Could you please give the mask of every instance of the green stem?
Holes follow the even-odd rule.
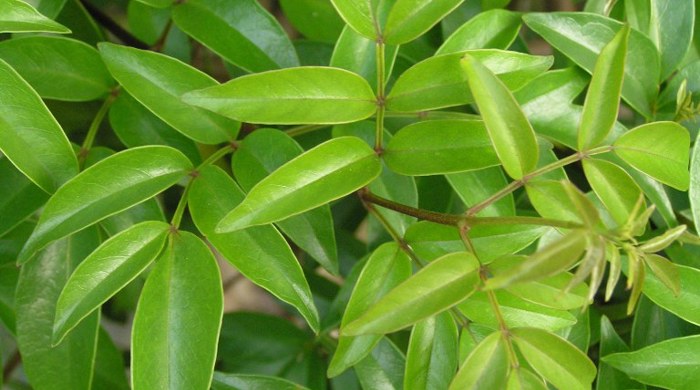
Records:
[[[375,137],[375,150],[380,151],[383,149],[383,134],[384,128],[385,106],[385,45],[381,39],[376,42],[376,50],[377,94],[376,132]]]
[[[300,126],[293,127],[285,131],[286,134],[291,137],[296,137],[308,133],[321,129],[329,126],[327,125],[304,125]]]
[[[238,146],[233,142],[221,148],[213,153],[196,168],[196,171],[208,165],[210,165],[217,161],[223,157],[227,154],[233,152]]]
[[[173,215],[171,222],[171,226],[177,229],[180,226],[184,213],[186,207],[188,202],[189,191],[193,182],[196,177],[191,177],[186,186],[179,201],[176,209]]]
[[[477,115],[453,111],[431,111],[409,112],[405,112],[385,111],[385,118],[413,118],[419,120],[439,120],[443,119],[448,120],[478,120],[481,118]]]
[[[119,90],[115,89],[104,101],[92,121],[78,155],[80,166],[84,163],[85,159],[93,144],[100,127],[108,111],[118,96]]]
[[[464,221],[468,226],[489,225],[519,224],[522,225],[530,225],[549,226],[559,228],[574,229],[583,227],[583,225],[578,223],[567,221],[546,218],[523,216],[513,216],[511,217],[466,217]]]

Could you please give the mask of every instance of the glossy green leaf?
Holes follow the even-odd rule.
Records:
[[[688,190],[690,181],[688,170],[690,143],[690,139],[687,129],[674,122],[655,122],[637,127],[624,134],[614,142],[615,153],[626,162],[642,172],[663,183],[683,191]]]
[[[4,189],[0,194],[0,214],[2,217],[0,220],[0,238],[24,220],[30,216],[44,204],[48,200],[48,195],[28,179],[19,171],[15,168],[7,158],[0,158],[0,188]]]
[[[536,211],[543,217],[579,223],[584,223],[585,217],[576,206],[566,187],[573,185],[561,181],[545,180],[534,180],[526,183],[526,190],[529,198]],[[589,201],[588,205],[593,208]]]
[[[371,40],[376,40],[381,34],[381,26],[377,19],[377,9],[378,3],[382,0],[369,0],[365,1],[347,0],[331,0],[331,2],[345,22],[357,32]]]
[[[520,283],[539,280],[555,275],[566,270],[577,261],[583,252],[586,244],[586,236],[577,231],[572,231],[560,239],[542,249],[534,254],[527,260],[514,267],[510,267],[487,281],[486,288],[491,289],[497,289]]]
[[[190,0],[174,6],[172,15],[174,23],[185,32],[231,63],[249,72],[256,72],[300,65],[299,61],[290,40],[275,18],[263,8],[257,0],[238,0],[234,2],[223,0]]]
[[[333,6],[330,0],[281,0],[280,5],[285,15],[294,28],[307,38],[314,40],[333,43],[337,40],[345,25],[344,21],[342,20]]]
[[[521,16],[517,13],[501,9],[494,9],[479,13],[461,26],[447,38],[437,51],[436,55],[446,54],[475,49],[498,49],[505,50],[511,45],[518,35],[521,25]]]
[[[540,377],[525,368],[519,367],[519,368],[511,370],[508,380],[506,390],[546,390],[547,388]]]
[[[273,129],[257,129],[240,143],[232,159],[232,169],[239,183],[243,189],[248,191],[267,176],[286,163],[301,154],[303,150],[292,138],[280,131]],[[291,238],[299,247],[308,253],[334,275],[338,273],[338,261],[332,216],[328,204],[276,223],[281,231]]]
[[[642,193],[638,186],[628,174],[620,167],[612,163],[598,159],[587,159],[583,161],[583,166],[586,177],[594,191],[610,213],[618,226],[623,226],[629,218]]]
[[[523,16],[524,22],[533,30],[544,38],[555,48],[563,53],[588,72],[592,73],[597,59],[603,48],[624,25],[612,19],[599,15],[588,13],[574,13],[558,12],[556,13],[531,13]],[[621,96],[637,111],[649,119],[652,114],[652,106],[658,92],[660,69],[657,49],[649,39],[636,30],[632,30],[629,37],[627,58],[625,64],[625,73]]]
[[[550,383],[559,388],[574,389],[590,389],[592,383],[596,376],[596,367],[585,354],[566,341],[544,330],[533,328],[511,329],[511,333],[518,348],[529,364]]]
[[[598,369],[598,378],[596,382],[596,390],[608,390],[641,388],[641,386],[628,378],[625,374],[612,367],[603,361],[600,361]],[[599,356],[604,357],[611,354],[619,352],[628,352],[629,348],[617,333],[613,325],[607,317],[603,316],[600,321],[601,331],[601,339],[599,347]]]
[[[34,90],[16,71],[5,62],[0,59],[0,84],[4,86],[0,91],[0,151],[31,180],[45,191],[51,193],[78,172],[77,160],[70,144],[59,124]],[[29,149],[33,153],[26,153]]]
[[[110,237],[138,223],[148,221],[166,221],[162,209],[156,198],[152,198],[109,217],[100,222],[100,226]]]
[[[211,251],[199,238],[188,232],[181,231],[171,237],[166,250],[157,261],[144,286],[134,318],[132,341],[132,384],[134,389],[206,389],[211,384],[223,311],[223,295],[219,268]]]
[[[398,390],[403,389],[405,359],[402,352],[390,341],[383,336],[372,353],[355,366],[354,370],[363,389],[372,388],[378,388],[390,390]]]
[[[509,362],[507,349],[501,331],[497,331],[492,333],[478,344],[463,363],[450,385],[449,389],[453,390],[464,389],[471,389],[475,390],[482,389],[486,390],[505,389],[509,368]]]
[[[490,168],[458,173],[449,174],[445,176],[451,186],[466,206],[470,207],[486,199],[494,193],[505,187],[508,183],[503,171],[500,167],[490,167]],[[508,194],[476,214],[478,216],[515,216],[515,206],[512,194]]]
[[[109,71],[132,96],[165,122],[186,136],[198,142],[209,144],[214,144],[234,139],[240,124],[185,103],[180,99],[181,95],[187,92],[217,85],[216,81],[204,73],[171,57],[158,53],[107,43],[100,43],[99,49]]]
[[[53,343],[58,344],[72,328],[134,279],[158,256],[165,242],[166,235],[169,230],[169,225],[163,222],[152,221],[138,224],[114,236],[105,242],[86,258],[71,275],[63,289],[56,305],[56,315],[53,331]]]
[[[553,63],[552,57],[535,56],[519,53],[496,50],[472,50],[432,57],[418,63],[402,73],[392,88],[386,100],[387,109],[394,111],[416,112],[466,104],[474,102],[466,74],[460,65],[460,60],[466,53],[475,58],[496,75],[510,90],[516,90],[549,68]]]
[[[87,229],[77,234],[54,243],[43,250],[34,260],[22,266],[17,288],[15,305],[17,312],[17,341],[22,358],[23,370],[33,388],[64,390],[89,389],[91,384],[98,330],[99,313],[95,313],[83,322],[57,347],[52,347],[51,339],[56,303],[62,288],[68,277],[77,264],[97,246],[99,239],[97,229]]]
[[[538,147],[534,132],[527,119],[507,87],[485,66],[476,59],[466,54],[461,62],[462,66],[468,77],[469,84],[487,129],[497,155],[503,164],[504,169],[512,178],[519,179],[535,168],[538,160]]]
[[[265,389],[288,390],[306,390],[307,388],[285,379],[270,376],[246,374],[238,374],[215,372],[213,377],[212,390],[261,390]]]
[[[643,383],[654,386],[684,390],[690,390],[695,388],[697,383],[700,379],[700,352],[700,336],[692,336],[667,340],[636,351],[612,354],[602,358],[604,362],[624,372],[634,379]]]
[[[612,40],[603,47],[596,61],[586,98],[578,134],[578,149],[582,151],[588,150],[599,145],[605,139],[612,129],[616,121],[618,115],[620,95],[622,89],[627,50],[627,46],[630,30],[629,26],[625,26],[617,32]]]
[[[479,169],[500,164],[483,121],[468,120],[436,120],[415,123],[400,130],[391,140],[386,147],[382,155],[383,159],[394,172],[405,175],[430,175]]]
[[[644,294],[658,305],[682,318],[687,321],[700,326],[700,270],[690,267],[676,264],[674,265],[680,278],[680,294],[676,295],[673,290],[668,287],[656,276],[650,272],[647,272],[644,282],[643,289]]]
[[[31,0],[27,2],[33,6],[43,15],[51,19],[55,19],[59,15],[66,4],[68,0]]]
[[[21,76],[44,98],[72,101],[87,101],[96,99],[108,94],[115,83],[102,61],[97,51],[92,47],[82,42],[64,37],[42,36],[28,36],[4,41],[0,43],[0,57],[18,71]]]
[[[407,352],[405,375],[405,389],[413,389],[417,390],[437,388],[447,388],[451,377],[457,369],[458,361],[458,329],[450,313],[446,312],[416,324],[412,331]]]
[[[331,124],[357,121],[370,117],[376,110],[376,100],[369,84],[358,75],[338,68],[322,67],[299,67],[260,73],[237,78],[222,85],[186,94],[183,98],[188,103],[211,110],[220,114],[240,121],[265,124]],[[272,105],[276,110],[269,110]]]
[[[342,137],[330,140],[314,148],[285,164],[253,187],[244,201],[224,217],[217,227],[217,231],[223,232],[236,230],[251,226],[267,224],[288,218],[319,206],[346,195],[366,185],[379,175],[381,167],[378,157],[370,147],[357,137]]]
[[[426,32],[464,1],[465,0],[438,0],[426,2],[421,0],[396,0],[388,15],[383,36],[385,43],[395,45],[404,44],[417,38]]]
[[[349,335],[372,334],[381,334],[395,331],[435,314],[439,313],[457,304],[469,296],[477,286],[479,279],[477,273],[478,263],[472,254],[465,252],[460,252],[447,255],[433,261],[427,266],[392,290],[373,305],[359,318],[341,329],[342,334]]]
[[[283,301],[297,308],[314,330],[318,329],[319,320],[308,285],[299,264],[289,246],[280,233],[273,226],[264,226],[254,227],[229,233],[216,233],[215,228],[217,224],[227,212],[238,205],[244,199],[244,194],[227,174],[218,168],[210,166],[202,169],[192,185],[189,196],[189,205],[195,224],[220,253],[251,281],[269,291]]]
[[[20,33],[33,32],[64,33],[71,33],[70,29],[48,18],[40,13],[28,3],[20,0],[4,0],[0,5],[0,33]]]
[[[385,243],[374,251],[360,273],[342,318],[341,328],[362,316],[370,307],[391,290],[405,280],[411,275],[411,267],[410,260],[404,252],[394,243]],[[338,344],[328,369],[328,377],[334,377],[340,374],[348,368],[356,364],[367,356],[383,336],[370,334],[369,335],[349,336],[343,335],[339,337]]]
[[[175,149],[162,146],[151,146],[126,150],[105,159],[82,172],[59,189],[46,205],[35,230],[20,254],[18,262],[23,263],[30,259],[34,253],[52,241],[61,238],[143,201],[155,195],[179,181],[191,168],[191,164],[187,158]]]

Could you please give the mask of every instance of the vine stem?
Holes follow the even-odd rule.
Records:
[[[376,46],[376,57],[377,89],[377,108],[376,119],[375,150],[380,153],[383,149],[383,135],[385,111],[385,45],[381,37],[377,39]]]
[[[100,127],[107,113],[119,94],[120,89],[116,87],[104,101],[92,121],[89,128],[85,139],[78,154],[79,163],[82,166],[88,153],[92,147],[93,144]]]

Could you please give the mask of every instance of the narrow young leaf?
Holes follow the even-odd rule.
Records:
[[[208,247],[199,238],[188,232],[181,231],[171,236],[171,241],[151,272],[143,288],[135,314],[132,338],[132,385],[134,389],[206,389],[211,384],[223,311],[223,294],[219,269],[216,260]]]
[[[175,5],[172,12],[173,22],[183,31],[231,63],[248,72],[257,72],[288,67],[300,66],[297,55],[289,38],[277,20],[257,0],[238,0],[233,2],[225,0],[189,0]]]
[[[519,179],[535,168],[538,160],[538,147],[534,131],[513,96],[504,84],[486,67],[476,59],[467,54],[462,59],[461,64],[468,77],[469,84],[497,154],[502,163],[505,170],[512,178]]]
[[[40,13],[29,4],[21,0],[4,0],[0,5],[0,33],[19,33],[36,32],[59,33],[63,34],[72,33],[70,29],[48,18]]]
[[[700,379],[700,352],[700,336],[697,335],[667,340],[636,351],[611,354],[602,358],[604,362],[627,374],[632,378],[647,385],[684,390],[693,390]]]
[[[481,389],[488,390],[505,389],[509,368],[508,355],[503,337],[500,330],[492,333],[478,344],[463,363],[450,385],[449,390],[463,390],[461,389],[477,390]]]
[[[618,113],[620,96],[622,88],[628,39],[630,31],[629,25],[625,25],[602,50],[596,62],[584,105],[581,121],[578,133],[578,149],[582,151],[588,150],[599,145],[605,139],[612,129],[616,121]]]
[[[98,48],[109,70],[115,78],[132,96],[165,122],[186,136],[200,143],[211,144],[225,142],[234,138],[240,124],[185,103],[180,99],[181,95],[187,92],[217,85],[214,79],[202,72],[169,56],[158,53],[107,43],[101,43]]]
[[[682,191],[689,190],[690,176],[688,170],[690,143],[689,133],[684,127],[674,122],[655,122],[637,127],[619,137],[613,145],[615,153],[626,162],[644,173],[659,181]]]
[[[511,45],[518,35],[521,25],[521,16],[517,13],[511,11],[500,9],[492,9],[478,14],[465,23],[449,36],[435,53],[437,55],[446,54],[475,49],[498,49],[505,50]]]
[[[433,261],[413,276],[399,285],[367,310],[362,316],[341,329],[342,334],[347,335],[374,334],[381,334],[393,332],[430,316],[441,312],[457,304],[469,296],[476,288],[479,282],[479,278],[477,274],[478,263],[472,254],[464,252],[450,254]]]
[[[190,190],[189,199],[189,207],[196,226],[207,238],[217,250],[245,276],[283,301],[295,307],[307,321],[313,330],[317,331],[319,327],[319,319],[308,284],[300,266],[284,237],[272,226],[259,226],[228,233],[216,233],[215,228],[217,224],[227,212],[238,205],[244,199],[245,195],[227,174],[218,167],[208,166],[200,171]]]
[[[56,305],[56,316],[53,329],[53,345],[59,344],[66,334],[86,317],[140,274],[159,254],[164,244],[169,225],[163,222],[151,221],[136,225],[114,236],[102,244],[83,261],[71,275],[63,288]]]
[[[273,223],[304,212],[346,195],[366,185],[379,175],[382,166],[376,154],[366,143],[355,137],[340,137],[328,141],[308,151],[285,164],[253,187],[244,201],[224,217],[217,227],[217,232],[229,232],[251,226]]]
[[[388,15],[383,37],[386,44],[397,45],[404,44],[417,38],[426,32],[441,20],[449,13],[461,4],[465,0],[436,0],[427,2],[420,0],[396,0]]]
[[[643,243],[639,247],[640,250],[644,252],[651,253],[659,252],[663,250],[669,246],[685,233],[687,229],[686,225],[681,225],[674,228],[668,230],[662,234],[652,238]]]
[[[377,106],[374,94],[368,83],[360,76],[342,69],[327,67],[299,67],[249,75],[237,78],[222,85],[188,93],[183,98],[186,102],[240,121],[265,124],[333,124],[357,121],[370,117],[376,110]]]
[[[190,161],[177,150],[162,146],[151,146],[126,150],[109,157],[90,167],[61,187],[45,206],[36,228],[19,255],[18,263],[23,263],[30,259],[36,252],[50,242],[68,235],[141,202],[155,195],[176,183],[192,168]]]
[[[584,353],[568,342],[544,330],[533,328],[519,328],[510,330],[515,343],[529,364],[550,383],[559,388],[574,389],[590,389],[592,383],[596,376],[596,367]]]
[[[412,330],[407,352],[405,374],[405,390],[441,389],[447,388],[452,377],[458,366],[458,331],[455,321],[450,313],[446,312],[417,323]]]
[[[642,195],[642,192],[634,181],[623,169],[616,165],[604,160],[590,158],[583,161],[584,172],[586,177],[594,191],[610,213],[618,226],[624,226],[629,219],[638,201]],[[646,207],[642,204],[643,209]]]
[[[0,85],[4,85],[0,92],[0,151],[26,176],[46,192],[53,193],[61,185],[77,174],[78,166],[74,152],[64,132],[41,99],[28,83],[10,66],[0,59]]]

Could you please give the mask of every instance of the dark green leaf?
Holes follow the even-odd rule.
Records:
[[[403,389],[405,359],[401,351],[390,341],[386,338],[382,338],[372,353],[355,366],[355,372],[363,389],[376,388],[390,390],[396,390]]]
[[[280,378],[260,375],[242,374],[236,374],[215,372],[212,385],[212,390],[261,390],[265,389],[286,390],[306,390],[306,388],[296,383]]]
[[[137,1],[148,5],[152,7],[159,8],[166,8],[170,6],[174,3],[174,0],[135,0]]]
[[[126,375],[126,370],[121,352],[115,345],[110,336],[104,328],[100,328],[98,332],[98,339],[95,360],[94,372],[92,380],[92,389],[129,390],[129,384]]]
[[[430,389],[444,389],[448,387],[450,380],[457,368],[458,362],[458,329],[450,313],[446,312],[427,319],[416,324],[412,330],[406,358],[405,379],[405,389],[417,390]]]
[[[340,17],[334,8],[330,0],[281,0],[280,5],[285,15],[294,28],[307,38],[320,41],[334,43],[338,38],[345,25],[344,21]]]
[[[508,183],[503,171],[500,167],[490,167],[490,168],[458,173],[449,174],[445,176],[449,183],[466,206],[470,207],[486,199],[493,194],[505,187]],[[475,215],[484,217],[493,216],[515,216],[515,206],[512,194],[508,194],[499,200],[493,203]]]
[[[0,5],[0,33],[15,33],[38,32],[61,33],[65,34],[71,32],[68,28],[48,18],[41,14],[29,4],[20,0],[4,0]]]
[[[47,201],[48,195],[42,190],[29,180],[19,171],[15,168],[7,158],[0,158],[0,186],[3,190],[0,193],[0,214],[2,217],[0,220],[0,238],[24,220],[31,215]]]
[[[508,354],[503,336],[500,330],[492,333],[478,344],[463,363],[450,385],[451,390],[471,389],[475,390],[484,389],[492,390],[505,388],[509,367]]]
[[[688,193],[693,220],[697,230],[700,225],[700,133],[695,141],[692,152],[692,155],[690,163],[690,183]]]
[[[598,378],[596,382],[596,390],[636,389],[640,389],[641,386],[628,378],[627,375],[612,367],[603,361],[600,361],[598,371]],[[606,316],[602,316],[601,321],[601,339],[599,349],[599,354],[603,359],[608,355],[619,352],[628,352],[629,348],[617,333],[611,322]]]
[[[507,49],[517,37],[521,26],[521,18],[519,14],[510,11],[499,9],[494,9],[480,13],[465,23],[447,38],[437,51],[436,55],[446,54],[475,49]]]
[[[465,0],[436,0],[432,1],[412,0],[396,0],[388,15],[383,37],[384,41],[389,44],[395,45],[404,44],[417,38],[426,32],[432,27],[463,2]]]

